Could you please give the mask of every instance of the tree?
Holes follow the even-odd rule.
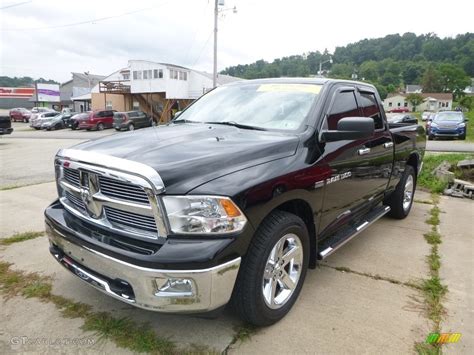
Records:
[[[470,111],[474,105],[474,97],[472,96],[464,96],[460,98],[459,103],[460,105]]]
[[[452,92],[455,99],[459,98],[462,95],[465,88],[470,85],[471,81],[462,68],[454,65],[446,63],[447,64],[441,64],[439,68],[439,72],[441,77],[442,90],[445,92]]]
[[[430,65],[425,71],[423,75],[421,84],[424,92],[438,92],[442,91],[442,84],[441,79],[442,81],[441,75],[437,69],[432,65]]]
[[[350,79],[353,72],[353,69],[351,65],[343,63],[332,64],[331,70],[329,76],[332,78],[346,79]]]
[[[417,93],[412,93],[406,96],[406,100],[413,106],[413,112],[416,111],[416,107],[422,103],[423,103],[424,99],[423,96]]]

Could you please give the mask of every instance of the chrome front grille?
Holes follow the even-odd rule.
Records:
[[[99,176],[100,191],[105,195],[112,197],[144,204],[149,204],[149,200],[144,189],[141,187],[104,176]]]
[[[168,232],[162,212],[161,202],[157,195],[163,191],[164,187],[160,178],[156,171],[145,165],[131,161],[89,152],[67,149],[59,152],[55,162],[59,197],[61,202],[68,211],[81,218],[100,227],[131,237],[149,241],[153,239],[159,242],[161,237],[167,237]]]
[[[75,170],[67,168],[63,168],[64,175],[64,179],[73,185],[77,187],[81,186],[80,185],[80,177],[79,170]]]
[[[84,202],[79,198],[72,194],[66,191],[65,193],[65,197],[80,211],[83,213],[85,213],[85,209],[86,210]]]
[[[156,233],[157,233],[157,229],[156,224],[154,218],[150,216],[146,216],[113,208],[111,207],[104,207],[105,214],[109,221],[114,224],[122,225],[136,229],[141,229]]]

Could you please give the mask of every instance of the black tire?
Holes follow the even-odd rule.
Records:
[[[297,299],[303,285],[309,261],[309,235],[305,224],[302,219],[295,215],[284,211],[274,211],[263,221],[256,232],[248,249],[247,255],[243,258],[232,297],[231,303],[235,311],[244,321],[257,326],[268,326],[278,321],[288,313]],[[270,308],[265,301],[263,293],[263,279],[266,266],[270,253],[280,239],[290,233],[295,234],[301,243],[302,259],[299,277],[293,291],[280,308],[274,309]]]
[[[465,140],[466,138],[466,134],[462,134],[464,135],[459,136],[460,141],[461,140]]]
[[[135,129],[135,127],[133,123],[131,123],[127,126],[127,130],[130,131],[134,131]]]
[[[28,119],[27,118],[23,118],[23,121],[24,123],[28,123]],[[16,123],[16,120],[15,121]]]
[[[78,128],[78,123],[77,122],[73,122],[71,125],[71,129],[73,130],[77,130]]]
[[[103,131],[105,127],[103,123],[98,123],[96,127],[97,130],[99,131]]]
[[[116,131],[121,131],[121,128],[115,128]]]
[[[387,200],[385,204],[391,207],[391,209],[387,216],[397,219],[403,219],[407,217],[410,211],[413,204],[413,200],[416,187],[416,176],[414,168],[410,165],[406,165],[404,173],[395,190],[390,196]],[[404,206],[405,188],[407,182],[410,178],[410,175],[412,180],[411,199],[408,207]]]
[[[434,140],[435,137],[432,135],[428,135],[428,140]]]

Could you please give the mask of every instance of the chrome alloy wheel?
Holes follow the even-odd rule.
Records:
[[[303,249],[301,241],[299,237],[292,232],[283,236],[275,245],[271,251],[266,263],[263,277],[262,288],[263,297],[267,306],[272,309],[278,309],[285,305],[292,295],[298,283],[302,271],[303,261]]]
[[[403,198],[403,208],[406,212],[408,210],[412,202],[414,183],[414,179],[412,175],[410,174],[407,178],[407,179],[405,183]]]

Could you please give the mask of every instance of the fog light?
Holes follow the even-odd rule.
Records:
[[[193,281],[189,279],[170,278],[161,286],[155,294],[155,296],[160,297],[190,297],[194,296],[194,288]],[[157,280],[159,285],[161,283]]]

